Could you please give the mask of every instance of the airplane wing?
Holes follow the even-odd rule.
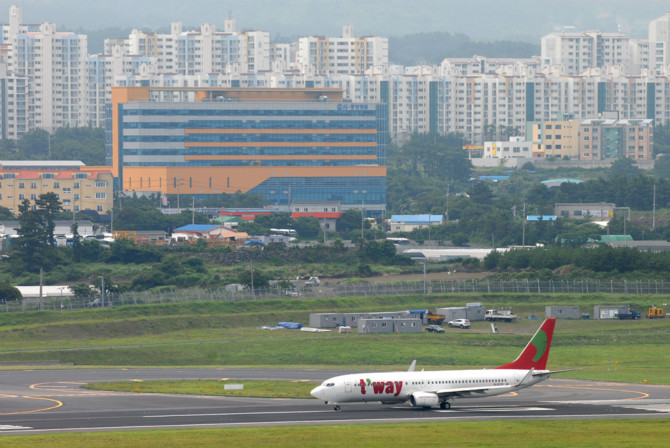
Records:
[[[533,371],[532,375],[535,376],[541,376],[554,374],[573,371],[579,370],[581,369],[575,368],[571,369],[565,369],[550,371],[545,370],[543,371]]]
[[[437,390],[433,392],[441,398],[452,397],[454,396],[459,397],[475,397],[483,394],[489,391],[500,389],[508,389],[510,388],[509,384],[504,386],[488,386],[472,387],[453,389],[443,389]]]

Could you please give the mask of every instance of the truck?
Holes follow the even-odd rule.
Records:
[[[511,322],[515,320],[519,316],[512,314],[511,310],[506,310],[490,309],[485,311],[485,320],[493,322],[498,321],[507,322]]]
[[[320,286],[321,284],[319,277],[313,276],[312,276],[305,282],[305,286]]]
[[[446,318],[446,315],[436,314],[435,314],[431,311],[429,311],[426,316],[428,324],[438,325],[442,324]]]
[[[652,305],[653,306],[649,308],[647,317],[650,319],[659,318],[663,318],[664,316],[664,309],[662,308],[656,307]]]
[[[637,310],[629,308],[626,313],[620,313],[617,315],[618,319],[623,320],[634,320],[639,319],[643,316]]]

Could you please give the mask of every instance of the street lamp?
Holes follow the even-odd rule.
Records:
[[[101,307],[104,308],[105,306],[105,284],[104,277],[102,276],[98,276],[99,279],[101,279]]]

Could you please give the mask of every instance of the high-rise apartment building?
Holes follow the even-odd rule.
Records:
[[[28,130],[40,128],[51,132],[58,127],[73,126],[87,126],[88,119],[86,95],[87,91],[87,36],[68,32],[58,32],[54,23],[42,23],[38,32],[19,33],[13,37],[9,70],[16,76],[27,77],[30,96],[28,100]]]
[[[388,39],[378,36],[354,37],[353,25],[344,25],[341,38],[317,36],[300,38],[298,42],[298,64],[302,70],[311,71],[318,74],[362,74],[371,67],[388,65]]]

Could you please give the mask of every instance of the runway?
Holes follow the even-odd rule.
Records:
[[[81,385],[89,382],[166,379],[215,379],[224,378],[302,380],[319,382],[329,377],[350,372],[342,371],[239,369],[126,369],[0,371],[0,434],[11,434],[185,428],[244,427],[279,425],[361,424],[365,423],[449,421],[508,420],[535,418],[549,419],[650,418],[670,418],[670,386],[612,383],[554,378],[515,394],[487,398],[454,400],[450,410],[412,408],[408,405],[344,404],[341,412],[333,412],[332,407],[314,399],[292,400],[193,396],[162,394],[134,394],[81,390]]]

